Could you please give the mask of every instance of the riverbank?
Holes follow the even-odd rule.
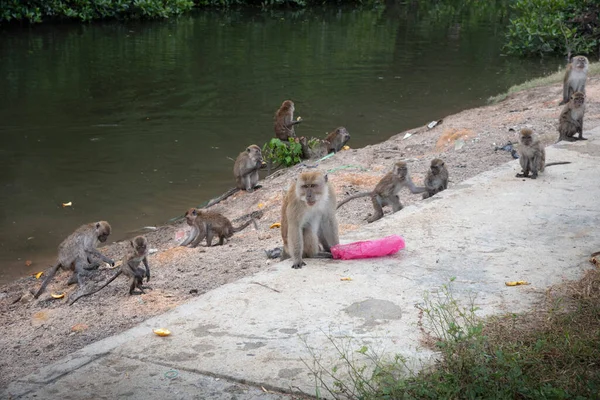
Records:
[[[266,259],[264,250],[279,246],[281,242],[279,229],[268,229],[272,223],[279,221],[281,200],[288,185],[301,167],[296,166],[262,181],[263,188],[253,193],[239,193],[211,209],[234,219],[260,208],[264,213],[257,231],[248,229],[235,235],[225,247],[200,248],[192,249],[175,247],[177,232],[184,228],[183,221],[159,229],[146,235],[152,247],[159,251],[148,258],[152,269],[151,291],[142,296],[128,296],[125,279],[118,279],[96,295],[84,298],[70,308],[64,300],[51,300],[49,292],[66,290],[67,296],[74,291],[74,287],[67,288],[68,273],[57,277],[39,301],[32,300],[31,293],[42,283],[31,276],[1,287],[0,294],[1,323],[4,333],[0,345],[4,350],[0,366],[0,386],[10,382],[91,343],[123,331],[149,318],[171,309],[193,297],[260,271],[273,262]],[[396,159],[406,160],[414,180],[418,183],[422,182],[430,160],[436,157],[445,159],[450,175],[450,187],[458,186],[462,181],[511,160],[510,152],[493,150],[510,140],[515,141],[514,133],[508,130],[528,127],[539,133],[545,144],[553,143],[558,135],[556,131],[561,85],[556,84],[513,94],[498,104],[464,111],[445,118],[441,124],[430,130],[425,126],[397,134],[380,144],[344,151],[322,162],[320,168],[327,171],[340,199],[357,191],[370,190]],[[338,211],[341,236],[361,228],[372,209],[368,200],[355,200]],[[594,127],[600,123],[600,78],[591,76],[588,80],[585,126]],[[101,250],[113,259],[120,259],[127,243],[121,242],[107,246]],[[109,278],[115,271],[103,268],[94,279],[99,282]],[[404,193],[401,199],[405,205],[421,201],[419,196]],[[349,132],[357,136],[361,132]]]

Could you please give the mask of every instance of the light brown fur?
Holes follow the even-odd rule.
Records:
[[[276,137],[283,141],[287,141],[289,137],[296,137],[294,125],[298,124],[302,122],[302,120],[294,120],[294,116],[293,116],[295,109],[294,103],[290,100],[285,100],[277,111],[275,115],[274,129]]]
[[[297,269],[306,265],[302,258],[331,257],[330,248],[339,243],[338,224],[335,213],[336,196],[333,187],[321,171],[303,172],[290,187],[285,197],[282,205],[281,230],[284,247],[282,260],[291,256],[293,263],[292,268]],[[324,249],[320,250],[319,245]]]
[[[571,95],[570,101],[566,104],[561,113],[559,119],[559,137],[558,142],[563,140],[567,141],[586,140],[583,136],[583,120],[585,112],[585,95],[580,92],[576,92]],[[578,137],[574,136],[578,133]]]
[[[415,194],[427,192],[427,188],[415,186],[408,172],[408,168],[406,163],[401,161],[394,164],[393,170],[385,175],[377,184],[373,191],[360,193],[351,196],[342,201],[337,207],[338,208],[351,200],[367,196],[371,197],[375,213],[372,217],[367,220],[370,223],[375,221],[383,217],[383,206],[391,205],[393,213],[400,211],[403,207],[398,196],[399,191],[406,186],[413,194]]]
[[[559,105],[562,105],[568,103],[573,93],[578,92],[585,94],[585,87],[589,65],[588,59],[584,56],[574,56],[571,61],[567,66],[563,82],[563,98]]]
[[[260,147],[256,145],[251,145],[246,148],[246,150],[240,153],[236,159],[233,171],[236,181],[237,188],[251,192],[258,187],[257,183],[259,179],[259,175],[258,170],[261,168],[263,160]]]
[[[427,192],[422,195],[423,199],[428,198],[448,188],[448,180],[449,178],[448,171],[443,160],[437,158],[432,160],[424,182]]]
[[[83,283],[82,277],[88,275],[87,271],[99,268],[97,258],[114,266],[114,261],[105,256],[97,250],[97,246],[106,241],[111,232],[111,226],[105,221],[99,221],[90,224],[82,225],[64,240],[58,247],[58,258],[56,263],[51,269],[41,286],[34,296],[36,299],[42,293],[59,268],[73,271],[69,284],[77,283],[81,287]]]
[[[234,227],[228,218],[217,212],[205,211],[199,210],[195,208],[190,208],[185,215],[188,224],[197,228],[197,234],[192,243],[192,248],[196,246],[206,237],[207,248],[212,246],[212,240],[214,235],[219,236],[219,241],[218,245],[223,245],[226,239],[232,238],[233,234],[239,232],[247,227],[252,223],[256,226],[255,218],[259,218],[263,215],[261,211],[253,213],[254,215],[247,221],[238,227]]]

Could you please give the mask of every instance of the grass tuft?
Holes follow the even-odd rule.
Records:
[[[502,101],[510,95],[524,90],[561,83],[564,77],[565,68],[561,68],[556,72],[544,77],[536,78],[514,86],[510,87],[507,92],[488,98],[488,104],[494,104]],[[589,67],[588,76],[600,75],[600,63],[590,63]]]

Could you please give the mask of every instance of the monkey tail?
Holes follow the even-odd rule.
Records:
[[[252,223],[253,223],[256,229],[257,225],[256,222],[254,218],[252,218],[245,222],[241,225],[237,227],[233,227],[233,232],[236,233],[241,231],[247,227]]]
[[[546,162],[545,167],[556,165],[560,165],[569,164],[572,162],[565,161],[561,161],[563,162],[557,162],[547,163]]]
[[[62,264],[58,263],[57,264],[51,267],[50,271],[44,280],[42,284],[34,296],[36,299],[41,295],[56,273],[58,269],[61,265]]]
[[[96,293],[104,288],[114,280],[122,273],[122,269],[119,269],[119,271],[103,285],[97,289],[93,290],[94,291],[84,293],[78,296],[74,299],[71,301],[69,305],[73,305],[76,301],[83,297],[91,295]]]
[[[352,200],[363,197],[371,196],[374,193],[372,192],[363,192],[351,196],[347,198],[341,202],[337,205],[336,209],[340,208],[341,206]]]

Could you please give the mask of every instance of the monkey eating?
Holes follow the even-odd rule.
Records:
[[[150,269],[147,258],[149,251],[148,240],[143,236],[138,236],[129,242],[130,246],[128,253],[125,256],[118,272],[99,288],[87,293],[82,294],[72,300],[69,305],[72,305],[82,297],[91,295],[101,290],[122,274],[129,278],[129,295],[145,294],[144,289],[150,288],[143,286],[143,277],[147,278],[146,282],[150,281]],[[140,263],[144,263],[145,269],[140,267]],[[134,291],[137,288],[139,292]]]
[[[58,247],[58,258],[56,264],[51,269],[41,286],[34,296],[34,298],[38,298],[52,279],[59,268],[74,271],[68,282],[69,285],[77,283],[79,287],[83,286],[83,276],[87,276],[89,270],[97,269],[99,265],[93,258],[99,259],[114,266],[114,261],[101,253],[97,250],[97,246],[106,241],[111,232],[111,227],[107,221],[100,221],[81,226],[65,239]]]
[[[563,98],[559,105],[562,105],[568,103],[573,93],[578,92],[585,94],[585,87],[589,65],[588,59],[584,56],[574,56],[571,61],[567,66],[563,82]]]
[[[583,121],[585,110],[585,95],[581,92],[576,92],[571,95],[571,98],[562,111],[559,117],[559,141],[565,140],[565,141],[588,140],[583,137]],[[574,136],[578,133],[578,137]]]
[[[236,159],[234,165],[233,172],[236,179],[237,188],[251,192],[256,188],[260,187],[257,183],[259,179],[259,175],[258,170],[261,168],[263,161],[261,150],[259,146],[255,145],[251,145],[246,148],[246,150],[240,153]]]
[[[424,182],[427,192],[422,194],[422,198],[426,199],[446,189],[447,189],[449,176],[448,175],[448,171],[443,160],[437,158],[432,160]]]
[[[336,153],[340,151],[350,139],[350,135],[345,127],[338,127],[327,135],[326,139],[312,139],[310,140],[304,137],[300,138],[300,143],[302,147],[303,154],[303,158],[310,159],[321,158],[330,153]],[[314,141],[317,143],[310,143]]]
[[[536,179],[539,173],[543,172],[547,166],[555,165],[570,164],[570,162],[556,162],[545,164],[545,149],[538,136],[529,129],[521,129],[519,136],[519,140],[520,144],[518,149],[519,155],[519,161],[522,169],[522,173],[517,173],[515,177],[529,177],[529,173],[531,172],[531,179]]]
[[[285,100],[277,111],[275,115],[274,129],[276,137],[283,141],[288,141],[288,137],[296,137],[294,126],[302,122],[301,119],[294,120],[293,114],[295,110],[294,103],[290,100]]]
[[[391,205],[393,213],[401,210],[403,206],[399,198],[398,194],[402,188],[406,187],[414,194],[424,193],[429,191],[426,187],[416,187],[408,173],[408,168],[405,162],[400,161],[395,163],[392,171],[388,173],[378,182],[373,191],[360,193],[350,196],[337,205],[338,208],[350,201],[358,198],[370,196],[371,198],[375,213],[371,218],[366,220],[371,223],[383,217],[383,206]]]
[[[191,247],[195,247],[206,237],[206,247],[211,247],[214,234],[219,237],[219,241],[218,245],[223,245],[226,239],[232,238],[233,234],[241,231],[247,227],[252,223],[257,229],[256,219],[261,219],[263,212],[259,211],[252,213],[251,218],[240,226],[234,227],[229,219],[217,212],[206,211],[202,211],[195,208],[191,208],[184,214],[188,225],[192,226],[192,232],[188,238],[191,239],[191,244],[187,239],[184,243],[189,242]]]
[[[303,172],[290,187],[283,201],[281,214],[281,231],[284,247],[281,259],[284,260],[291,257],[293,262],[292,269],[299,269],[306,264],[302,258],[331,258],[330,247],[339,244],[338,225],[335,213],[336,196],[334,190],[326,175],[319,171]],[[320,250],[319,245],[324,249]]]

